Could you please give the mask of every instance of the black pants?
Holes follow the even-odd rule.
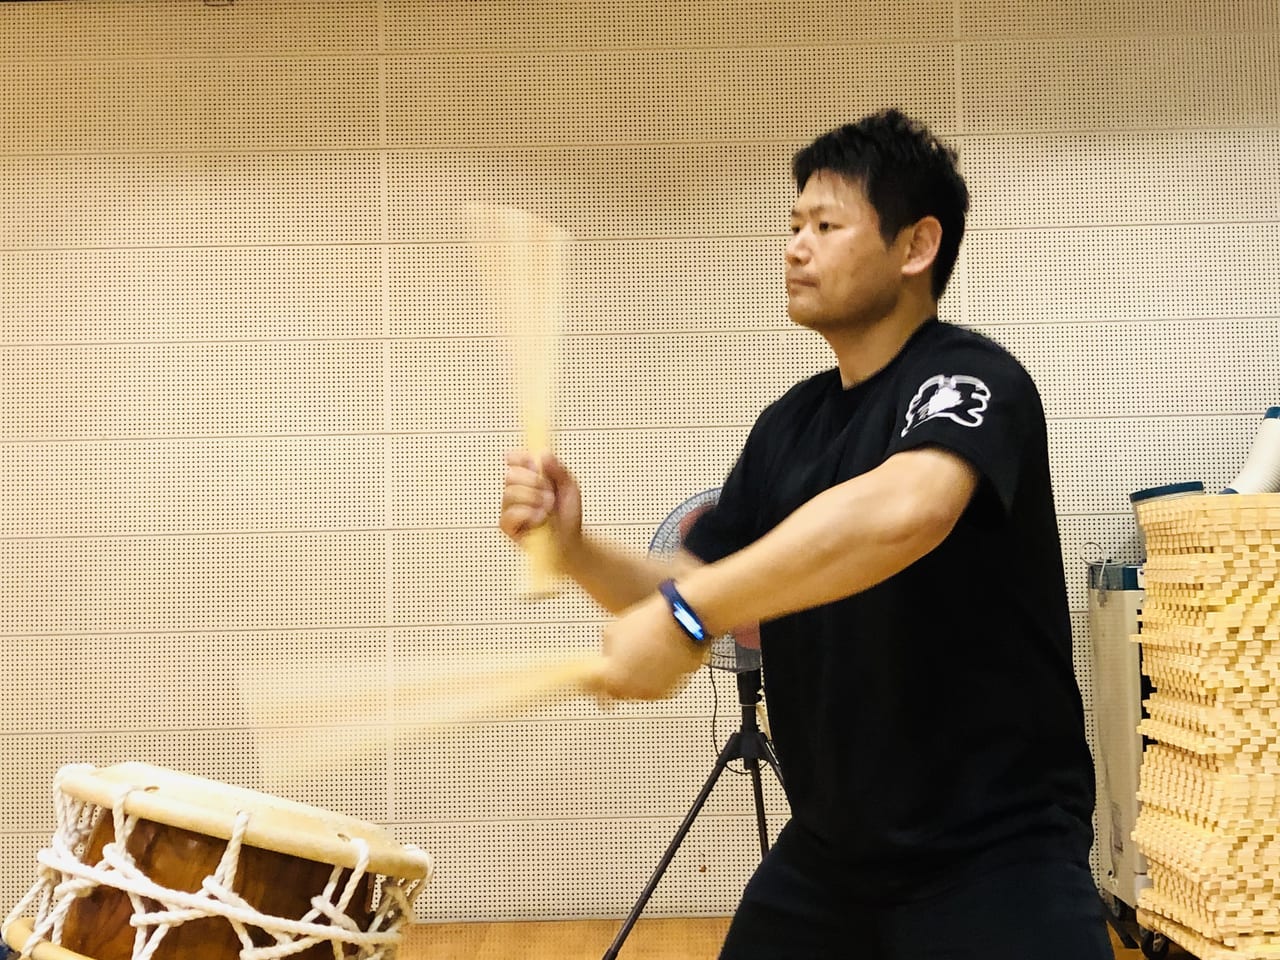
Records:
[[[913,898],[869,898],[852,895],[841,881],[840,870],[815,839],[794,823],[788,824],[748,884],[725,941],[720,960],[1114,960],[1097,889],[1086,865],[1065,861],[1023,862],[995,867],[966,880]]]

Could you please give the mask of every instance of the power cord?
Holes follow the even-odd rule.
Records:
[[[713,695],[713,708],[711,722],[711,734],[713,754],[718,757],[721,749],[718,739],[717,723],[718,713],[718,688],[715,682],[715,675],[714,670],[708,662],[705,667]],[[748,775],[749,771],[744,768],[734,768],[730,763],[726,763],[725,770],[738,775]]]

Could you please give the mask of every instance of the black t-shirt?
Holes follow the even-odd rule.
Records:
[[[964,456],[982,475],[978,491],[951,534],[937,548],[895,576],[854,596],[763,624],[761,632],[766,696],[774,739],[795,820],[821,838],[849,868],[852,883],[880,892],[911,888],[983,864],[1037,856],[1087,860],[1094,798],[1093,769],[1085,738],[1082,703],[1074,675],[1068,606],[1051,488],[1043,407],[1030,375],[1002,347],[974,332],[930,320],[884,369],[851,389],[843,389],[838,370],[826,371],[797,385],[762,412],[716,503],[688,532],[684,546],[709,563],[753,543],[821,491],[873,469],[895,453],[929,444]]]

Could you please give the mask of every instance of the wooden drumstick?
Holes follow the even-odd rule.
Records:
[[[419,705],[417,716],[411,716],[406,724],[417,730],[439,728],[480,715],[521,709],[536,704],[548,705],[586,694],[604,666],[604,658],[597,653],[497,669],[482,667],[478,670],[455,672],[451,678],[456,687],[458,680],[468,676],[476,683],[474,692],[453,698],[441,697],[433,707],[432,698],[442,685],[442,678],[419,679],[409,678],[392,683],[393,695]]]
[[[246,665],[241,669],[240,694],[258,739],[260,752],[280,780],[310,776],[327,767],[339,768],[354,759],[386,749],[387,726],[417,735],[476,720],[593,694],[605,662],[601,654],[580,654],[497,664],[469,658],[425,661],[389,681],[380,673],[364,678],[351,672],[350,664],[323,661],[292,665],[287,671],[267,664]],[[338,723],[307,720],[331,714]]]
[[[478,262],[495,312],[508,338],[526,449],[538,459],[552,450],[551,425],[558,342],[563,310],[563,281],[569,236],[561,228],[522,209],[491,205],[474,205],[467,207],[467,220]],[[558,560],[550,531],[544,526],[529,532],[521,542],[528,556],[526,581],[521,592],[528,597],[550,596],[558,590]]]
[[[240,691],[253,719],[265,726],[291,725],[301,718],[331,712],[345,722],[364,722],[382,716],[391,703],[411,711],[410,718],[392,722],[414,725],[446,725],[475,712],[492,712],[522,706],[532,701],[566,697],[586,693],[606,663],[601,653],[535,658],[526,657],[498,662],[473,657],[433,658],[402,668],[391,680],[378,671],[367,675],[352,671],[350,662],[334,659],[277,665],[262,661],[240,668]]]

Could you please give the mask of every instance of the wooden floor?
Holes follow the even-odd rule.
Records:
[[[600,960],[619,929],[619,920],[587,921],[417,925],[410,930],[400,960]],[[626,942],[617,960],[715,960],[729,918],[700,918],[696,919],[640,920]],[[1116,960],[1142,960],[1141,951],[1121,949],[1113,934]],[[1169,958],[1186,957],[1174,950]]]
[[[618,932],[621,920],[587,920],[582,921],[416,925],[410,931],[400,960],[578,960],[600,960]],[[619,960],[715,960],[729,922],[728,917],[639,920],[619,955]]]

